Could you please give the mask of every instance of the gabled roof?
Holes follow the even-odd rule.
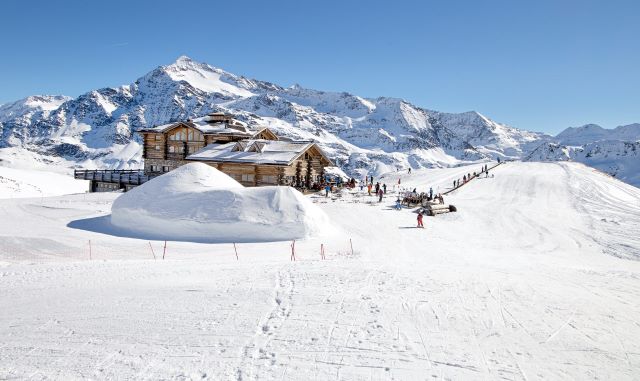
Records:
[[[306,141],[298,141],[294,142],[266,140],[246,140],[240,142],[221,144],[211,144],[186,158],[188,160],[201,161],[224,162],[283,165],[289,165],[313,146],[330,164],[331,162],[322,151],[314,142]]]
[[[140,129],[138,132],[143,133],[149,132],[154,133],[164,133],[181,126],[193,128],[201,132],[206,135],[225,135],[242,136],[248,138],[256,137],[265,130],[277,138],[275,134],[265,127],[258,129],[251,129],[244,123],[237,120],[234,120],[230,123],[211,120],[211,116],[206,116],[188,121],[175,122],[149,128]]]

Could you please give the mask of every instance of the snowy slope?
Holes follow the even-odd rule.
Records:
[[[291,262],[289,242],[238,244],[238,261],[231,244],[211,245],[168,241],[165,261],[153,259],[150,243],[160,258],[165,243],[113,236],[105,222],[116,194],[93,194],[29,200],[1,200],[0,259],[0,335],[3,339],[0,378],[191,379],[522,379],[637,379],[640,362],[640,305],[640,190],[577,163],[509,163],[494,169],[495,178],[474,180],[445,199],[458,207],[458,213],[426,218],[424,230],[414,228],[416,213],[391,210],[394,193],[380,203],[358,191],[333,198],[310,196],[329,216],[340,233],[296,242],[297,261]],[[473,167],[421,170],[402,175],[402,185],[446,189],[453,179],[477,169]],[[324,244],[327,260],[320,260],[320,244]],[[88,261],[90,239],[93,259]]]

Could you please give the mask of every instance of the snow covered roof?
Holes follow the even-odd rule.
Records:
[[[261,131],[262,130],[252,130],[243,122],[233,119],[229,122],[221,121],[213,118],[212,116],[208,115],[209,116],[200,117],[192,120],[186,121],[175,122],[149,128],[140,129],[139,132],[148,132],[163,133],[181,125],[197,129],[204,134],[237,135],[242,135],[250,137]]]
[[[315,143],[308,141],[279,141],[255,139],[241,141],[222,144],[212,144],[208,145],[199,151],[187,157],[187,160],[202,161],[227,162],[265,164],[288,165],[313,146],[326,158],[326,156]]]

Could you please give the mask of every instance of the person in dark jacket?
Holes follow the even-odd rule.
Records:
[[[387,187],[385,182],[382,186],[383,188],[384,194],[388,193],[387,192]]]
[[[382,202],[383,196],[384,193],[382,189],[379,189],[378,194],[379,198],[379,202]]]

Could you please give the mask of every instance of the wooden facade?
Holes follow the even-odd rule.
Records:
[[[175,123],[164,128],[145,129],[140,131],[143,137],[144,172],[150,174],[158,174],[170,171],[182,165],[196,161],[205,163],[227,174],[245,186],[289,185],[300,188],[311,188],[319,186],[324,180],[324,168],[332,164],[316,144],[308,142],[292,142],[288,144],[304,147],[287,162],[235,162],[224,159],[194,159],[188,157],[210,145],[242,141],[266,141],[258,144],[267,144],[271,141],[280,140],[273,132],[266,128],[251,132],[234,122],[230,116],[225,114],[209,114],[210,120],[226,124],[224,131],[211,132],[204,128],[200,129],[197,125],[188,121]]]

